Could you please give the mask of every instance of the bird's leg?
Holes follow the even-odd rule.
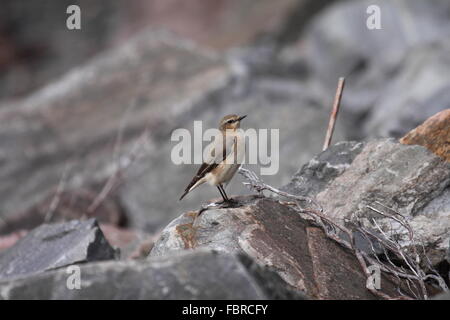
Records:
[[[225,202],[230,203],[236,203],[236,200],[232,199],[233,198],[228,198],[228,197],[222,184],[219,185],[225,197],[224,196]]]
[[[219,186],[224,196],[225,203],[226,202],[230,202],[230,200],[227,195],[224,189],[222,184],[219,184]]]
[[[224,202],[228,202],[228,198],[224,194],[222,190],[220,183],[217,187],[224,201]]]

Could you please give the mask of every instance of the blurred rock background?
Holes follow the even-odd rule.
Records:
[[[178,198],[195,171],[195,166],[176,166],[170,160],[172,130],[179,128],[193,129],[193,120],[204,120],[204,128],[215,126],[222,116],[229,113],[248,114],[244,127],[280,129],[280,169],[278,174],[262,178],[274,186],[286,185],[297,170],[321,150],[337,80],[342,75],[347,79],[338,122],[333,141],[364,140],[375,137],[399,138],[437,112],[450,107],[450,3],[445,0],[374,1],[260,0],[145,0],[127,1],[123,0],[41,1],[3,0],[0,13],[0,236],[8,243],[45,221],[58,221],[83,217],[97,217],[102,226],[136,232],[135,238],[147,234],[155,234],[180,213],[199,207],[201,203],[219,195],[216,191],[205,186],[178,202]],[[66,9],[72,3],[81,7],[82,30],[68,30]],[[367,7],[375,4],[381,8],[381,30],[370,30],[366,27]],[[248,194],[238,175],[229,186],[229,194]]]

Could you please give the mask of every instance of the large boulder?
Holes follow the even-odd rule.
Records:
[[[116,251],[110,245],[105,238],[95,219],[91,219],[84,221],[80,221],[74,220],[69,222],[56,224],[45,224],[35,229],[20,240],[12,247],[0,254],[0,279],[28,276],[50,270],[67,266],[78,263],[115,259],[117,255]]]
[[[358,221],[371,226],[371,219],[375,218],[390,233],[402,238],[400,242],[410,246],[408,231],[390,219],[374,213],[370,206],[382,211],[386,214],[392,214],[391,209],[407,218],[412,227],[418,240],[422,242],[426,248],[437,248],[441,250],[441,255],[432,260],[442,260],[448,247],[448,242],[450,235],[450,220],[448,216],[449,212],[445,210],[432,210],[435,206],[433,201],[447,201],[449,200],[438,200],[441,195],[445,197],[444,191],[450,184],[450,165],[440,158],[421,146],[406,146],[392,140],[378,140],[367,143],[362,151],[354,160],[349,168],[327,185],[326,189],[316,195],[316,199],[323,207],[325,212],[331,217],[342,224],[348,221]]]
[[[425,246],[427,253],[434,265],[444,260],[449,247],[450,233],[450,196],[450,164],[423,147],[415,145],[403,145],[391,139],[383,139],[362,143],[344,143],[333,146],[313,159],[295,174],[291,182],[281,189],[297,195],[314,197],[323,207],[325,213],[339,223],[357,222],[373,227],[372,219],[376,219],[389,235],[395,236],[404,247],[411,245],[407,231],[391,219],[375,213],[369,206],[386,214],[391,215],[393,210],[404,216],[413,229],[417,241]]]
[[[181,299],[185,300],[202,299],[234,299],[256,300],[267,299],[304,299],[301,293],[289,287],[273,272],[257,265],[244,255],[220,253],[209,250],[197,250],[193,252],[183,252],[179,254],[154,258],[150,260],[133,260],[117,262],[102,262],[79,265],[80,285],[79,289],[67,285],[75,273],[68,273],[64,270],[56,270],[33,276],[18,278],[7,281],[0,281],[0,299],[84,299],[88,300],[97,299]]]
[[[290,285],[304,292],[311,298],[326,299],[376,299],[366,288],[366,279],[355,256],[340,245],[327,237],[321,229],[311,225],[300,217],[298,212],[274,199],[259,199],[252,196],[237,198],[239,205],[233,208],[218,208],[205,211],[193,222],[196,212],[189,212],[172,221],[165,229],[151,251],[150,257],[163,256],[174,252],[188,250],[192,248],[209,248],[223,252],[233,253],[244,252],[255,260],[258,264],[271,267]],[[383,291],[396,296],[395,286],[391,280],[383,276],[381,285]]]
[[[343,141],[330,146],[330,147],[313,158],[304,165],[291,177],[291,181],[282,187],[281,190],[293,194],[311,197],[314,197],[327,186],[327,184],[343,173],[351,164],[357,155],[360,153],[364,146],[364,142],[353,142]]]

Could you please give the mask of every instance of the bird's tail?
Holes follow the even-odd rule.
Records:
[[[189,188],[187,188],[179,199],[180,202],[189,192],[190,191]]]
[[[198,175],[196,175],[189,184],[186,188],[183,194],[180,198],[179,201],[180,201],[191,191],[203,183],[204,183],[204,179],[202,179],[202,177]]]

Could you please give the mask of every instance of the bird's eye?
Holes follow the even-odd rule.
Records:
[[[234,122],[234,121],[235,120],[231,119],[227,121],[227,123],[231,123],[230,124]]]

